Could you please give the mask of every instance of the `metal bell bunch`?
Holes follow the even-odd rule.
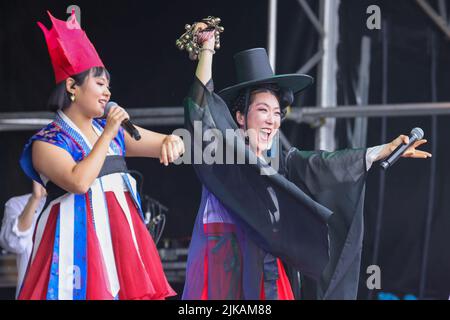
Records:
[[[202,32],[214,30],[215,42],[215,48],[216,50],[220,48],[220,35],[224,30],[223,26],[219,26],[221,19],[217,17],[208,16],[200,21],[204,23],[208,26],[204,30],[200,31],[196,31],[196,23],[191,25],[187,24],[185,26],[185,33],[176,41],[176,45],[179,50],[185,50],[188,52],[190,60],[197,60],[200,52],[201,47],[198,43],[197,37],[199,32]]]

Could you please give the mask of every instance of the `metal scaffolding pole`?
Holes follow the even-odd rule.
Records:
[[[337,46],[339,38],[339,10],[340,0],[321,0],[320,5],[321,18],[324,28],[324,33],[320,47],[324,54],[322,61],[319,67],[318,84],[318,106],[325,108],[333,108],[337,106],[337,82],[336,75],[338,67],[337,56]],[[327,119],[324,124],[320,127],[316,133],[316,149],[331,151],[335,150],[335,139],[334,135],[335,129],[335,119]]]
[[[436,206],[435,198],[436,188],[437,164],[437,149],[439,136],[438,133],[438,122],[436,116],[432,116],[431,122],[432,124],[430,138],[433,157],[431,161],[428,192],[428,206],[425,219],[424,238],[422,254],[419,289],[419,299],[422,300],[426,298],[428,279],[428,274],[431,240],[432,232],[433,228],[432,224]],[[432,100],[437,102],[438,96],[437,88],[438,74],[438,47],[435,33],[431,30],[431,37],[430,41],[431,51],[431,64],[430,81]]]
[[[307,17],[314,27],[318,33],[321,38],[323,37],[325,33],[321,23],[311,8],[306,0],[298,0],[299,5],[301,6]],[[302,74],[307,73],[318,64],[321,60],[323,56],[323,52],[320,48],[307,62],[296,72]]]
[[[417,3],[422,9],[433,21],[440,30],[449,38],[450,38],[450,28],[447,24],[446,17],[446,13],[443,11],[446,9],[445,4],[446,3],[441,1],[440,0],[439,5],[440,10],[443,15],[443,16],[439,15],[433,8],[426,0],[416,0]]]
[[[341,118],[378,117],[437,116],[450,115],[450,102],[439,103],[423,103],[378,105],[342,106],[338,108],[326,108],[308,107],[296,108],[286,115],[286,121],[292,121],[298,123],[303,123],[316,124],[324,121],[328,118]],[[154,126],[158,127],[165,126],[183,126],[184,122],[184,111],[183,107],[170,107],[154,108],[150,107],[141,109],[131,108],[127,109],[128,113],[135,124],[142,126]],[[0,113],[0,131],[12,131],[33,130],[41,128],[53,120],[55,114],[48,112],[11,112],[9,113]]]
[[[269,8],[268,13],[269,11],[268,18],[268,54],[270,63],[274,72],[276,72],[276,51],[277,29],[277,0],[269,0],[268,2]]]
[[[361,43],[361,59],[359,69],[358,84],[354,84],[355,88],[354,87],[357,105],[368,105],[369,99],[370,77],[371,48],[371,41],[369,37],[363,36]],[[349,121],[346,124],[349,143],[352,148],[366,148],[367,138],[368,119],[363,117],[364,118],[356,118],[354,122],[354,127],[352,131]]]

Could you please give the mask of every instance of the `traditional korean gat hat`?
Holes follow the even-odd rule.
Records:
[[[235,85],[226,88],[219,92],[219,94],[225,102],[230,103],[237,97],[242,90],[262,84],[274,84],[281,88],[289,88],[295,94],[304,90],[313,83],[313,78],[307,75],[301,74],[289,74],[275,75],[270,65],[269,59],[266,50],[263,48],[254,48],[248,50],[242,51],[236,54],[234,58],[237,81]]]
[[[54,71],[55,79],[57,84],[65,80],[69,77],[83,72],[93,67],[105,67],[94,47],[81,27],[76,19],[74,11],[68,21],[64,21],[54,18],[48,10],[47,12],[52,22],[52,27],[49,31],[42,23],[38,22],[39,27],[43,30]]]

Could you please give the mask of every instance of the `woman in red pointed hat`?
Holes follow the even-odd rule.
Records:
[[[57,85],[49,100],[50,106],[57,109],[56,119],[33,136],[25,147],[20,163],[27,175],[47,188],[48,194],[46,205],[38,220],[34,236],[34,244],[26,275],[18,299],[163,299],[175,294],[166,279],[156,247],[144,224],[140,200],[133,177],[129,174],[123,157],[152,157],[167,165],[177,159],[184,150],[183,141],[177,136],[161,134],[137,127],[142,138],[137,141],[121,128],[121,123],[130,116],[119,106],[112,107],[105,120],[96,119],[103,115],[111,94],[109,87],[109,75],[94,47],[78,24],[73,14],[70,23],[56,19],[49,13],[53,26],[50,30],[39,24],[45,36],[55,75]]]
[[[274,75],[265,48],[255,48],[235,54],[235,66],[238,82],[215,95],[212,80],[212,63],[220,31],[209,18],[192,26],[186,26],[188,31],[177,42],[179,49],[187,48],[191,57],[199,57],[194,83],[185,101],[185,125],[195,137],[195,123],[200,123],[204,134],[223,137],[224,147],[215,141],[205,146],[204,151],[213,149],[216,155],[226,153],[226,164],[221,160],[210,164],[197,164],[194,168],[203,185],[203,192],[189,250],[183,299],[273,299],[288,300],[294,298],[292,286],[302,278],[300,298],[319,299],[356,299],[362,244],[364,189],[366,174],[372,163],[387,156],[401,143],[407,142],[408,137],[403,135],[382,146],[365,149],[349,149],[332,152],[318,151],[302,151],[295,148],[283,151],[276,139],[287,107],[293,102],[293,96],[312,84],[312,78],[306,75],[296,74]],[[432,155],[417,148],[427,140],[419,140],[405,152],[404,157],[426,158]],[[244,164],[229,163],[229,150],[234,152],[232,159],[245,159]],[[229,135],[229,130],[246,132],[248,139],[238,135]],[[198,141],[193,141],[192,146],[198,145]]]

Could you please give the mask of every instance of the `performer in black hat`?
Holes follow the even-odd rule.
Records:
[[[401,143],[407,142],[408,137],[402,135],[385,145],[367,149],[352,149],[333,152],[317,151],[308,152],[292,148],[286,152],[276,142],[277,133],[287,108],[293,101],[294,96],[312,84],[313,80],[310,76],[297,74],[274,75],[265,50],[261,48],[247,50],[234,55],[238,83],[215,94],[212,81],[212,62],[217,44],[218,28],[205,21],[187,27],[189,36],[183,35],[184,39],[197,41],[188,48],[192,58],[199,58],[195,80],[185,101],[185,125],[193,134],[198,120],[204,133],[208,131],[219,141],[220,137],[227,137],[227,130],[243,129],[247,134],[242,137],[225,138],[223,149],[217,144],[214,152],[219,155],[231,148],[238,159],[245,159],[245,164],[193,164],[196,172],[203,185],[203,192],[189,252],[183,299],[294,299],[292,287],[283,265],[296,270],[313,284],[310,288],[302,288],[303,298],[324,299],[356,299],[362,246],[364,189],[366,173],[373,162],[385,158]],[[431,154],[415,149],[427,140],[419,140],[405,153],[404,157],[427,158]],[[194,138],[191,142],[193,150],[212,146]],[[279,169],[272,165],[278,157],[280,161]],[[189,42],[178,41],[181,49]]]

